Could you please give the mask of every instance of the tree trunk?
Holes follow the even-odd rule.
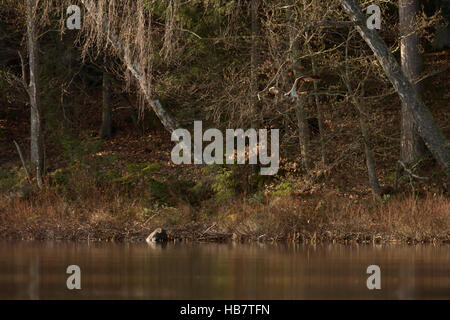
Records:
[[[326,164],[326,159],[325,138],[323,114],[319,99],[319,97],[316,93],[314,97],[315,98],[315,102],[317,111],[317,115],[319,131],[320,136],[321,152],[321,156],[322,168],[324,168],[325,170]],[[312,70],[314,75],[317,75],[317,71],[315,63],[313,59],[315,59],[313,57],[311,61],[312,65]],[[317,92],[318,88],[317,82],[313,80],[314,91]],[[312,51],[310,47],[310,54],[312,54]]]
[[[307,122],[306,118],[304,114],[304,100],[300,97],[296,102],[296,106],[295,111],[298,125],[299,129],[299,139],[301,155],[302,159],[302,163],[306,170],[309,170],[311,167],[309,152],[309,131]]]
[[[296,100],[296,105],[295,112],[298,125],[299,129],[299,140],[300,150],[302,161],[302,165],[308,172],[311,168],[310,154],[309,145],[309,130],[305,114],[304,107],[305,103],[304,98],[298,97]],[[294,78],[295,79],[301,75],[299,71],[300,67],[299,63],[297,60],[300,54],[299,42],[297,36],[295,25],[296,22],[295,15],[291,13],[291,27],[292,31],[290,32],[291,42],[291,48],[290,57],[292,65]],[[294,9],[291,10],[294,12]]]
[[[100,131],[100,137],[103,139],[107,139],[111,138],[112,134],[112,118],[111,95],[111,76],[112,75],[105,71],[103,73],[103,81],[102,88],[103,100],[103,104],[102,123]]]
[[[30,99],[31,111],[31,142],[30,147],[31,161],[33,168],[36,172],[37,183],[40,188],[42,187],[42,180],[44,161],[43,139],[41,123],[39,89],[39,61],[38,42],[37,19],[36,15],[37,8],[37,4],[36,0],[27,0],[27,38],[29,62],[29,84],[28,91]]]
[[[258,100],[257,96],[258,92],[258,70],[259,58],[258,53],[259,45],[259,37],[260,33],[259,26],[259,19],[258,14],[259,0],[252,0],[251,3],[251,61],[251,77],[250,81],[251,89],[251,116],[253,120],[252,123],[252,127],[256,128],[258,122],[257,118]]]
[[[358,99],[352,96],[352,101],[359,113],[360,126],[364,144],[364,148],[366,160],[366,166],[368,171],[369,183],[372,190],[373,197],[379,197],[381,192],[381,191],[376,173],[375,162],[373,157],[373,153],[370,140],[369,132],[367,126],[367,120],[365,114],[365,112],[359,102]],[[350,91],[349,94],[353,94]]]
[[[60,105],[63,115],[63,120],[64,118],[63,125],[65,130],[71,133],[74,128],[73,127],[74,113],[74,109],[71,97],[69,96],[65,96],[69,94],[68,90],[71,82],[69,79],[69,81],[61,85],[60,101]],[[62,58],[62,62],[66,66],[67,70],[67,75],[72,76],[73,74],[72,68],[73,60],[72,50],[67,50],[63,41],[62,40],[57,42],[58,50],[63,53]]]
[[[422,74],[423,66],[423,60],[419,48],[419,36],[414,30],[414,26],[415,18],[418,13],[418,0],[399,0],[400,33],[401,35],[401,61],[402,71],[411,83]],[[419,159],[424,153],[426,149],[424,142],[418,133],[416,124],[414,123],[414,119],[407,105],[402,103],[401,117],[402,119],[401,142],[401,160],[405,163],[413,162]],[[420,82],[413,85],[418,95],[422,98],[423,94],[423,84]]]
[[[137,134],[140,137],[144,135],[145,128],[143,124],[140,120],[139,114],[137,108],[135,108],[133,104],[130,100],[127,94],[122,93],[118,96],[124,103],[124,104],[129,106],[130,114],[131,119],[136,128]]]
[[[357,24],[356,28],[360,34],[375,54],[385,73],[395,88],[403,102],[412,116],[417,126],[418,132],[433,155],[442,167],[448,177],[450,178],[450,151],[446,144],[445,138],[440,130],[435,123],[429,111],[412,85],[402,72],[399,65],[386,45],[375,30],[369,30],[366,25],[366,17],[355,0],[340,0],[342,5],[353,21]]]
[[[361,104],[359,99],[354,95],[358,92],[353,92],[352,87],[350,83],[347,58],[347,53],[348,47],[346,47],[346,70],[344,80],[348,93],[353,104],[356,109],[357,109],[359,116],[360,127],[363,140],[367,171],[368,172],[369,184],[371,188],[374,198],[379,197],[381,192],[380,186],[378,180],[376,173],[375,162],[373,157],[373,153],[371,143],[370,136],[367,124],[366,112]]]
[[[348,56],[349,42],[352,32],[350,32],[347,39],[345,50],[345,75],[343,78],[345,84],[349,95],[352,102],[358,112],[361,132],[363,139],[364,149],[366,161],[367,173],[368,171],[369,184],[371,188],[374,199],[375,198],[379,197],[381,193],[380,187],[376,173],[375,162],[373,156],[373,152],[371,143],[370,136],[367,124],[367,117],[365,108],[361,105],[360,100],[356,95],[358,94],[358,89],[353,90],[350,80],[350,76]],[[358,88],[360,88],[360,95],[364,96],[364,80],[358,84]]]
[[[259,106],[258,93],[259,89],[258,84],[258,72],[259,58],[260,28],[258,11],[259,9],[259,0],[251,0],[251,65],[250,84],[251,98],[250,102],[251,104],[250,108],[251,112],[251,127],[258,131],[259,123]],[[255,191],[257,185],[253,185],[253,182],[250,178],[248,185],[248,191],[251,192]],[[253,175],[256,175],[259,170],[258,165],[254,164],[256,165],[251,165],[251,171]]]
[[[103,33],[109,43],[121,57],[126,67],[137,81],[140,89],[143,94],[145,99],[162,123],[166,130],[172,133],[174,131],[178,128],[178,124],[167,112],[160,103],[158,99],[152,99],[148,80],[141,74],[138,61],[134,61],[125,50],[115,30],[111,29],[104,18],[100,22],[97,18],[96,22]],[[97,12],[96,4],[89,0],[80,0],[90,14],[96,16]]]

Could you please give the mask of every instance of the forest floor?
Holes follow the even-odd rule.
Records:
[[[271,179],[257,178],[250,184],[252,169],[246,165],[229,169],[217,166],[174,165],[170,160],[170,153],[173,146],[169,134],[160,128],[153,128],[140,137],[118,104],[114,112],[116,130],[112,139],[102,141],[95,137],[99,126],[98,92],[92,92],[79,106],[79,113],[84,115],[82,134],[77,139],[57,133],[46,133],[47,174],[45,187],[41,190],[28,183],[13,142],[18,141],[28,159],[27,147],[29,143],[29,110],[12,102],[4,102],[5,108],[0,111],[0,222],[0,239],[53,240],[141,241],[157,227],[165,227],[171,240],[220,241],[251,241],[356,242],[450,243],[450,207],[448,182],[435,162],[430,156],[423,160],[417,173],[430,179],[423,181],[400,180],[398,189],[394,191],[395,165],[399,149],[383,140],[386,136],[398,138],[399,106],[398,97],[391,97],[384,110],[378,113],[376,121],[385,124],[386,129],[377,135],[375,155],[378,175],[383,188],[383,199],[374,200],[368,186],[363,156],[342,161],[312,183],[305,178],[300,166],[300,159],[282,159],[279,177]],[[437,123],[449,138],[450,100],[450,53],[427,56],[427,63],[439,68],[447,66],[447,70],[433,76],[425,92],[425,102],[430,108]],[[328,145],[327,150],[329,159],[338,159],[350,142],[343,141],[338,145]],[[357,127],[356,123],[346,123],[349,128]],[[339,130],[331,124],[327,130]],[[313,173],[318,174],[324,169],[318,168]]]

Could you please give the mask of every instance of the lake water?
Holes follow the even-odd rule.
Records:
[[[144,243],[132,244],[72,243],[0,242],[0,299],[383,299],[450,298],[450,246],[380,246],[302,245],[186,244],[148,245]],[[68,290],[66,284],[68,276],[66,270],[69,265],[78,265],[81,270],[81,290]],[[381,290],[368,290],[366,284],[369,276],[366,272],[369,265],[379,265],[381,272]]]

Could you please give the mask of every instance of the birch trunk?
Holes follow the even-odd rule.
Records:
[[[31,140],[30,147],[31,161],[33,168],[36,172],[37,183],[40,189],[42,186],[42,179],[44,162],[43,139],[41,121],[39,91],[39,61],[38,42],[37,19],[36,15],[37,5],[37,0],[27,0],[27,39],[29,62],[29,85],[27,89],[29,95],[31,108],[31,116],[30,120],[31,124]]]

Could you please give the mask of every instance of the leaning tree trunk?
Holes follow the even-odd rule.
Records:
[[[41,123],[39,91],[39,56],[38,47],[37,14],[37,0],[27,0],[27,38],[29,62],[29,85],[27,89],[29,95],[31,108],[31,143],[30,145],[31,161],[33,168],[36,172],[37,183],[40,188],[42,187],[42,180],[44,161],[43,138]]]
[[[385,73],[398,93],[402,101],[410,112],[417,126],[418,132],[433,155],[445,171],[446,175],[450,178],[450,150],[446,145],[446,141],[441,131],[435,123],[429,111],[406,76],[403,74],[399,65],[385,43],[375,30],[369,30],[366,25],[366,18],[358,4],[355,0],[340,0],[342,5],[356,25],[357,30],[375,54]]]
[[[100,131],[100,137],[103,139],[107,139],[111,138],[112,134],[112,118],[111,95],[111,74],[104,70],[103,75],[103,82],[102,86],[103,104],[102,119],[102,123]]]
[[[402,70],[405,75],[409,79],[411,83],[421,75],[423,68],[423,60],[419,48],[419,37],[414,27],[415,18],[418,12],[418,0],[399,0],[400,33],[401,35],[401,62]],[[401,119],[402,117],[401,144],[401,160],[405,163],[413,162],[419,159],[424,153],[426,148],[424,143],[417,131],[417,127],[414,121],[413,115],[406,104],[402,102]],[[423,97],[423,87],[420,81],[412,86],[414,86],[419,96]]]
[[[166,130],[172,133],[174,131],[178,128],[178,124],[167,112],[163,107],[158,99],[152,99],[149,82],[140,70],[138,61],[132,59],[125,49],[118,36],[117,32],[111,28],[104,18],[99,21],[98,18],[95,22],[97,23],[99,28],[111,46],[117,53],[120,56],[126,67],[131,73],[138,83],[140,89],[143,94],[145,99],[162,123]],[[97,8],[93,1],[87,0],[80,0],[90,14],[96,16]]]

